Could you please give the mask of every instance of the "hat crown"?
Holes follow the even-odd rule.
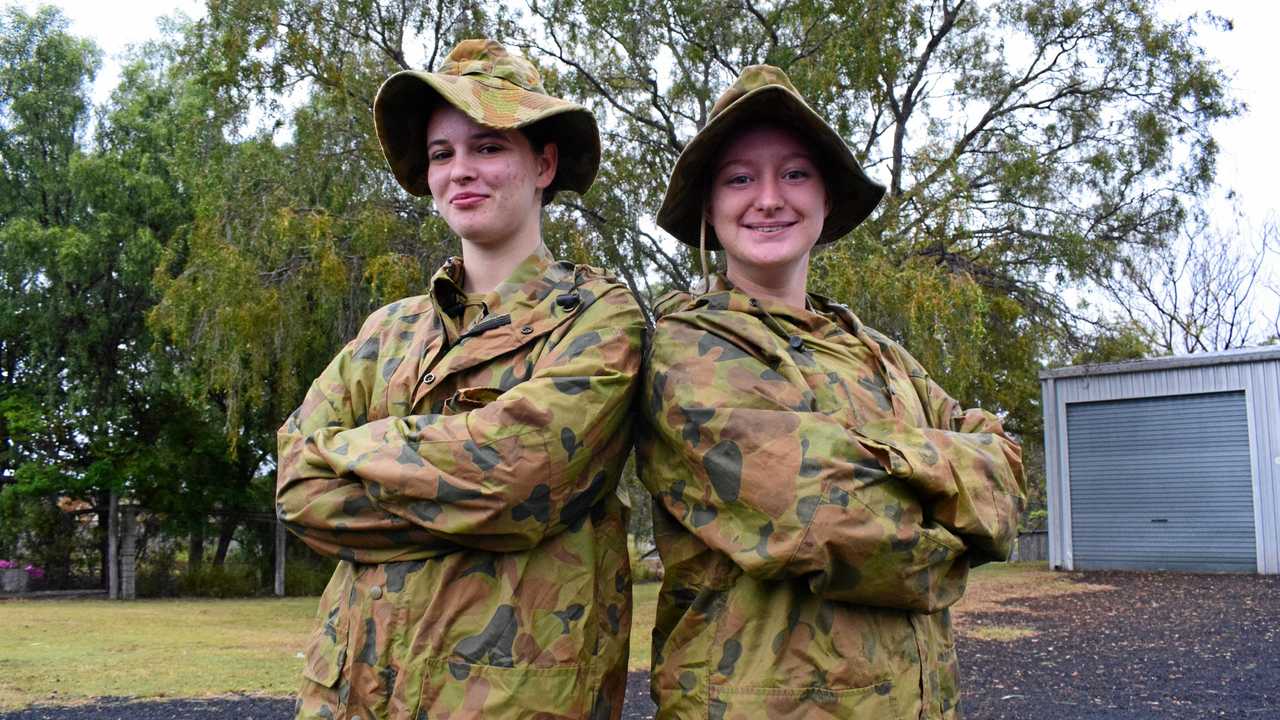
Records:
[[[436,71],[437,75],[478,76],[508,83],[530,92],[546,95],[538,70],[531,62],[524,58],[510,53],[506,47],[497,41],[486,39],[471,39],[462,41],[452,49]]]
[[[793,95],[803,103],[803,98],[782,69],[771,65],[761,64],[745,67],[732,85],[722,93],[713,106],[709,116],[709,120],[714,118],[744,96],[756,90],[769,86],[778,86]]]

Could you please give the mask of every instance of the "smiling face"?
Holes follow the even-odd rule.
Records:
[[[809,254],[821,233],[828,208],[825,185],[809,146],[789,131],[775,126],[756,126],[737,133],[726,143],[713,167],[707,218],[726,254],[730,279],[746,278],[759,285],[774,286],[800,278],[802,283],[808,267]]]
[[[445,105],[433,112],[427,126],[428,184],[437,208],[452,230],[465,241],[479,246],[493,248],[540,233],[541,193],[554,180],[557,164],[557,147],[550,142],[539,152],[535,152],[524,134],[515,130],[499,131],[479,125],[453,107]]]

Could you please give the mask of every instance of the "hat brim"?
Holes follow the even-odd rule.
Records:
[[[868,177],[840,136],[798,96],[779,85],[770,85],[749,91],[710,120],[685,147],[673,168],[663,202],[657,216],[657,224],[685,244],[698,248],[704,205],[707,200],[711,167],[725,141],[746,125],[777,124],[795,131],[812,146],[821,169],[831,207],[816,244],[833,242],[847,234],[869,217],[885,192],[885,188]],[[713,228],[707,227],[707,249],[722,250]]]
[[[558,145],[558,164],[556,176],[544,193],[544,203],[562,189],[585,193],[590,187],[599,168],[601,153],[599,134],[595,119],[589,110],[572,102],[526,90],[508,82],[409,70],[397,73],[383,83],[374,101],[375,128],[386,160],[397,182],[412,195],[421,196],[430,195],[426,174],[428,161],[425,132],[430,114],[443,103],[453,106],[479,125],[499,130],[528,129],[536,124],[539,136]]]

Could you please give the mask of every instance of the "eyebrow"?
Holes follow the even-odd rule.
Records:
[[[505,141],[505,136],[499,132],[494,130],[485,129],[476,132],[470,135],[466,140],[473,142],[480,140],[501,140]],[[450,144],[448,140],[441,138],[429,139],[428,147],[439,145],[446,145]]]
[[[754,162],[754,156],[750,155],[730,157],[722,161],[716,169],[716,172],[720,172],[726,167],[735,163],[739,163],[750,164]],[[816,160],[811,153],[802,151],[790,153],[782,157],[783,162],[799,159],[805,160],[812,164],[816,164]]]

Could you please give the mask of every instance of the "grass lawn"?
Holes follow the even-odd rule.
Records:
[[[317,598],[284,599],[144,601],[121,603],[105,601],[9,601],[0,603],[0,710],[20,708],[33,703],[72,703],[99,696],[168,697],[197,697],[240,692],[287,696],[297,689],[302,662],[298,656],[312,627]],[[965,598],[953,610],[958,632],[994,640],[1015,639],[1029,632],[1024,627],[985,625],[971,616],[996,608],[1017,611],[1015,598],[1105,589],[1073,581],[1073,575],[1048,571],[1045,562],[988,565],[973,571]],[[648,670],[658,582],[635,585],[630,669]]]
[[[288,695],[297,689],[303,660],[298,657],[311,628],[318,599],[314,598],[230,600],[163,600],[122,603],[98,600],[76,601],[0,601],[0,709],[22,708],[34,702],[73,703],[97,696],[193,697],[242,692]]]

